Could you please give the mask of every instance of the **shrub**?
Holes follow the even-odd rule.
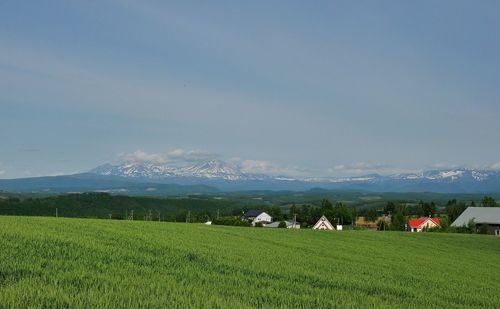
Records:
[[[482,224],[479,229],[478,233],[481,234],[488,234],[488,225],[486,224]]]
[[[286,228],[287,226],[286,227],[286,222],[282,221],[280,221],[279,225],[278,223],[278,228]]]
[[[238,217],[221,217],[217,219],[213,219],[212,224],[217,225],[236,226],[250,226],[250,224],[248,221],[244,220],[242,220]]]

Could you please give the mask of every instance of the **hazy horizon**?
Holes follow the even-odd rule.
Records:
[[[374,173],[384,174],[459,167],[500,169],[500,1],[319,1],[312,3],[290,1],[237,3],[233,2],[201,3],[109,0],[89,3],[85,1],[53,1],[49,3],[10,1],[0,2],[0,179],[85,172],[103,163],[123,160],[165,162],[197,162],[208,159],[219,159],[243,166],[247,172],[315,176],[353,176]]]

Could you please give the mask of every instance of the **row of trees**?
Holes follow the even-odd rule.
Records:
[[[333,205],[328,199],[322,199],[319,207],[314,207],[310,205],[304,205],[300,206],[292,205],[289,212],[289,217],[297,216],[297,221],[307,226],[311,226],[315,224],[323,214],[334,224],[339,223],[337,224],[349,225],[353,223],[357,215],[356,208],[348,208],[345,204],[338,202]]]

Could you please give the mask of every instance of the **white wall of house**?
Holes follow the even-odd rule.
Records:
[[[411,232],[422,232],[422,230],[426,228],[429,229],[434,228],[439,226],[433,221],[434,220],[428,219],[426,221],[416,228],[411,228]]]
[[[334,228],[333,226],[325,216],[322,216],[318,221],[313,227],[313,229],[324,230],[334,230]]]
[[[272,217],[268,214],[265,212],[263,212],[256,217],[254,219],[252,222],[252,224],[254,227],[256,223],[263,222],[272,222]]]

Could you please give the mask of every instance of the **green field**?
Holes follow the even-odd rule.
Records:
[[[323,231],[225,227],[175,223],[29,217],[0,217],[0,307],[16,308],[35,307],[83,307],[92,308],[115,307],[205,307],[218,308],[263,307],[465,307],[500,308],[500,239],[492,236],[434,233],[415,233],[354,231],[328,232]]]

